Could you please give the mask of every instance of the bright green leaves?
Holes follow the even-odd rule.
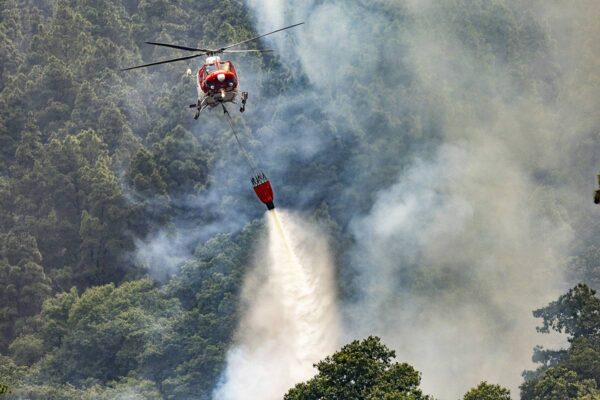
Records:
[[[423,400],[430,399],[419,390],[420,380],[420,373],[407,363],[395,363],[391,361],[395,356],[395,352],[383,345],[379,338],[371,336],[361,341],[354,341],[347,345],[337,352],[316,364],[319,373],[307,382],[296,385],[285,395],[284,400],[354,399],[377,400],[383,399],[392,400]]]
[[[501,385],[490,384],[484,381],[480,383],[477,387],[473,388],[466,393],[463,400],[511,400],[510,394],[509,390],[500,386]]]

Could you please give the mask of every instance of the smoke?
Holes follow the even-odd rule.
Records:
[[[591,195],[598,166],[599,86],[597,78],[600,25],[594,18],[600,10],[597,2],[587,1],[566,7],[561,2],[423,2],[419,1],[371,2],[248,0],[262,31],[303,20],[308,21],[293,47],[287,37],[270,36],[267,41],[307,75],[314,91],[296,98],[310,109],[315,95],[321,100],[320,107],[339,133],[359,139],[351,153],[337,154],[333,140],[319,139],[344,179],[334,192],[317,175],[309,185],[340,210],[336,216],[349,229],[355,243],[341,259],[350,260],[339,268],[355,274],[356,299],[347,301],[343,310],[349,338],[377,334],[404,359],[423,372],[423,389],[441,398],[456,398],[483,379],[496,382],[518,391],[522,369],[531,368],[532,346],[562,339],[537,335],[531,311],[554,299],[571,283],[564,281],[564,260],[593,237],[599,226],[590,225]],[[278,108],[292,107],[281,98]]]
[[[283,65],[260,71],[257,64],[236,63],[250,97],[248,111],[234,123],[273,182],[278,203],[302,210],[326,202],[333,217],[353,243],[341,249],[339,275],[352,278],[340,285],[354,290],[342,306],[347,339],[378,333],[404,359],[422,371],[425,390],[441,398],[456,398],[483,379],[509,386],[515,394],[522,370],[531,367],[531,348],[546,339],[535,333],[531,311],[547,303],[572,284],[563,280],[564,259],[596,238],[600,227],[590,222],[591,196],[598,167],[599,95],[598,3],[590,0],[568,5],[553,1],[345,1],[247,0],[256,17],[258,33],[306,20],[302,27],[264,38],[268,48],[274,48]],[[189,249],[215,232],[237,230],[256,215],[246,171],[224,121],[212,112],[194,132],[203,145],[211,145],[218,157],[211,169],[214,184],[196,197],[184,200],[187,214],[173,223],[175,235],[160,232],[138,245],[141,252],[152,255],[158,268],[177,264],[191,253]],[[237,344],[230,353],[226,380],[217,393],[234,398],[251,387],[258,399],[278,394],[311,374],[283,349],[294,344],[285,333],[299,328],[281,315],[269,315],[271,309],[290,309],[290,304],[271,307],[266,293],[273,294],[273,280],[262,263],[248,278],[245,299],[246,311]],[[285,94],[267,93],[279,69],[292,70],[294,78]],[[211,224],[197,228],[185,221],[192,213],[211,209]],[[303,265],[311,265],[304,257],[315,253],[297,252]]]
[[[244,316],[239,327],[237,341],[228,354],[227,366],[222,383],[216,390],[213,398],[227,400],[260,399],[270,400],[281,399],[286,391],[298,382],[308,379],[316,372],[311,365],[337,349],[339,329],[335,290],[333,282],[333,263],[327,241],[315,228],[290,213],[273,211],[267,213],[268,239],[257,252],[254,269],[246,278],[243,296]]]
[[[360,243],[354,250],[354,256],[368,267],[360,277],[363,300],[347,307],[354,331],[361,336],[375,333],[381,335],[386,343],[397,350],[399,357],[414,365],[423,373],[425,390],[443,398],[455,398],[482,380],[493,380],[516,390],[522,369],[531,366],[531,349],[545,338],[537,336],[531,310],[547,302],[563,290],[560,265],[573,230],[563,221],[549,220],[537,205],[544,200],[530,190],[530,183],[504,158],[508,155],[502,148],[492,144],[474,149],[466,143],[462,146],[442,146],[435,163],[417,163],[396,185],[380,193],[371,211],[353,224],[353,233]]]

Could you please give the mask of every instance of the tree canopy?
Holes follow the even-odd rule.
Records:
[[[570,345],[568,349],[556,350],[545,350],[539,347],[534,350],[534,360],[543,364],[535,371],[528,371],[524,373],[526,381],[521,387],[521,396],[522,400],[555,399],[594,399],[600,397],[600,300],[594,291],[584,284],[579,284],[547,306],[534,311],[534,316],[542,318],[543,322],[542,326],[538,328],[538,332],[548,333],[552,330],[567,333]]]
[[[511,400],[510,390],[502,387],[500,385],[490,384],[484,381],[480,383],[477,387],[471,389],[464,395],[463,400]]]
[[[421,379],[420,373],[408,364],[404,363],[393,362],[396,353],[383,345],[378,337],[371,336],[361,341],[354,341],[344,347],[339,351],[321,361],[314,366],[319,370],[315,377],[306,382],[298,384],[284,396],[284,400],[351,399],[357,399],[374,400],[378,399],[393,400],[426,400],[431,398],[423,394],[419,387]]]

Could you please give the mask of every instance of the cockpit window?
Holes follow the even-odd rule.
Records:
[[[216,69],[216,64],[208,64],[204,66],[206,67],[205,68],[206,74],[209,74],[217,70]]]
[[[221,62],[220,65],[220,69],[226,71],[230,71],[230,63],[228,62]]]

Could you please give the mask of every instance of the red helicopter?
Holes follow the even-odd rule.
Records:
[[[225,53],[268,52],[273,50],[246,49],[238,50],[229,50],[232,48],[258,39],[271,34],[295,27],[304,24],[304,22],[296,24],[279,29],[256,37],[215,49],[196,48],[156,42],[145,42],[149,44],[173,48],[198,53],[193,55],[146,64],[123,69],[123,71],[146,67],[190,59],[202,56],[207,56],[203,65],[198,69],[197,76],[197,86],[198,96],[197,103],[190,105],[190,108],[196,108],[195,120],[199,117],[201,111],[208,107],[213,107],[229,102],[236,104],[236,100],[238,92],[239,79],[232,61],[222,61],[218,55]],[[244,112],[247,99],[248,99],[248,92],[241,91],[241,101],[240,112]]]

